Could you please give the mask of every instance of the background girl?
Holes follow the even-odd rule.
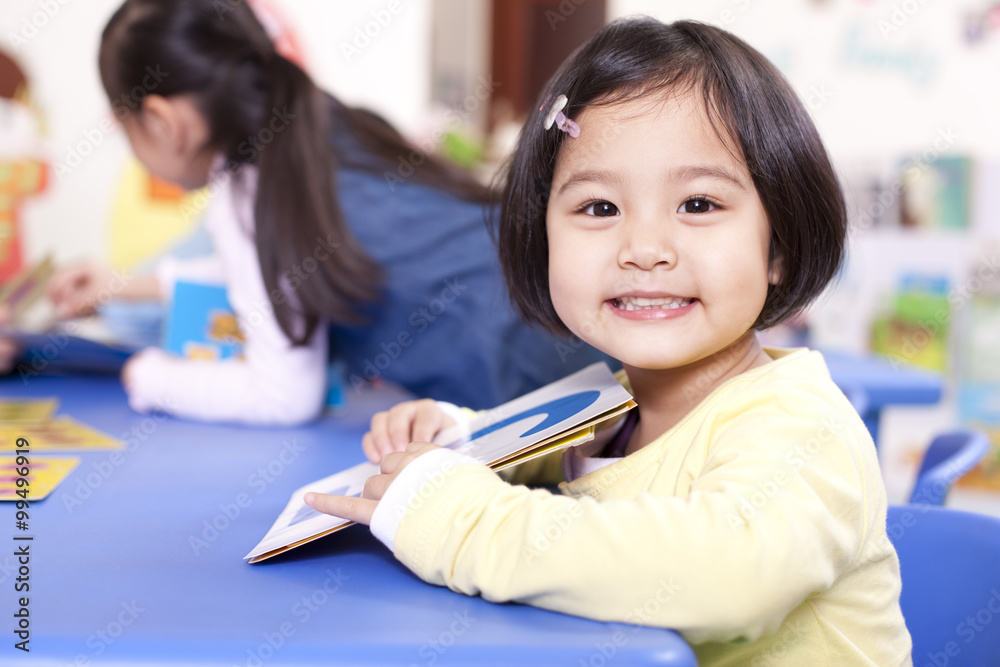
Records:
[[[582,47],[551,79],[512,159],[499,225],[501,260],[514,298],[523,315],[555,332],[568,330],[624,363],[622,378],[640,406],[592,443],[568,450],[562,459],[561,495],[509,484],[485,467],[446,449],[419,442],[452,420],[431,401],[406,404],[373,421],[367,440],[376,451],[407,448],[387,455],[359,499],[307,494],[306,502],[318,510],[367,523],[399,559],[427,581],[497,601],[518,601],[591,618],[676,628],[692,644],[702,665],[910,664],[910,640],[899,609],[900,567],[885,532],[886,499],[873,443],[857,414],[830,378],[819,352],[761,348],[755,333],[804,308],[834,276],[842,259],[846,229],[844,206],[834,172],[808,114],[777,70],[749,45],[720,29],[695,23],[630,20],[609,25]],[[551,467],[548,460],[533,469],[517,468],[519,480]],[[421,488],[431,474],[435,487]]]
[[[116,293],[119,298],[168,298],[178,278],[223,279],[245,335],[245,361],[191,362],[149,348],[128,362],[124,375],[131,405],[141,411],[157,408],[187,417],[260,423],[295,423],[314,417],[324,405],[327,353],[345,361],[348,382],[355,387],[377,378],[393,381],[418,394],[485,407],[500,403],[594,360],[592,349],[559,355],[554,338],[523,324],[507,303],[493,246],[483,220],[488,191],[463,173],[429,157],[405,180],[396,173],[400,158],[414,151],[393,128],[375,114],[350,108],[317,89],[303,70],[279,54],[246,3],[210,3],[199,0],[127,0],[108,22],[102,37],[99,62],[103,85],[138,159],[155,175],[189,189],[209,186],[214,194],[203,218],[218,256],[188,263],[164,262],[155,275],[134,278]],[[89,263],[66,271],[53,280],[50,296],[69,317],[88,311],[107,287],[108,271]],[[136,101],[131,91],[149,88],[157,72],[153,90]]]

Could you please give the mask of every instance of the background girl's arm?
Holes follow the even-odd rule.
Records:
[[[175,357],[155,348],[143,351],[128,361],[124,379],[130,405],[139,412],[160,411],[182,417],[208,421],[238,422],[252,424],[298,424],[317,417],[323,409],[325,399],[327,354],[325,332],[319,330],[307,346],[292,348],[284,338],[256,331],[248,334],[244,350],[245,358],[219,361],[189,360]]]
[[[274,314],[273,305],[264,285],[253,239],[237,225],[235,214],[227,208],[210,212],[213,217],[205,223],[211,225],[218,258],[161,266],[159,273],[166,289],[171,280],[191,277],[192,266],[200,277],[207,279],[213,270],[225,280],[228,298],[239,320],[244,338],[244,358],[219,361],[189,360],[173,357],[157,349],[146,350],[130,360],[124,375],[130,406],[142,412],[157,410],[193,419],[261,424],[296,424],[317,417],[323,409],[326,392],[327,343],[326,328],[320,325],[306,345],[294,347],[283,332]],[[216,199],[228,206],[228,193],[217,193]]]
[[[69,318],[92,315],[97,306],[111,300],[159,300],[163,297],[158,279],[153,275],[133,275],[126,271],[115,271],[100,262],[88,261],[59,270],[49,280],[47,288],[47,296],[51,300],[60,316]]]

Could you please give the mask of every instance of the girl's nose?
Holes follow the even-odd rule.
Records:
[[[677,251],[675,242],[671,235],[669,222],[661,218],[657,219],[651,217],[645,220],[634,220],[622,227],[623,237],[618,256],[618,263],[623,268],[636,268],[649,271],[657,267],[672,268],[677,264]]]

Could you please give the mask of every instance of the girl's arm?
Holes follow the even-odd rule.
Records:
[[[816,433],[816,421],[791,422],[772,418],[745,421],[719,436],[701,474],[682,497],[643,491],[634,496],[599,501],[587,496],[575,498],[509,485],[484,466],[474,465],[443,450],[433,455],[435,472],[406,467],[371,487],[379,498],[373,530],[381,515],[398,518],[394,533],[378,536],[392,546],[395,556],[425,580],[494,601],[515,601],[600,620],[677,628],[692,642],[754,640],[777,629],[789,612],[814,593],[828,589],[849,564],[869,548],[886,558],[884,545],[862,544],[867,526],[885,500],[863,477],[862,467],[849,444],[836,441],[804,457],[800,454]],[[747,442],[747,432],[755,434],[755,442]]]
[[[308,346],[298,348],[280,347],[281,341],[271,348],[255,332],[256,344],[249,335],[244,349],[245,358],[219,361],[189,360],[172,356],[157,348],[147,349],[130,359],[123,373],[123,380],[131,408],[141,412],[157,411],[197,420],[267,425],[294,425],[314,419],[322,411],[325,399],[327,354],[325,332],[315,335]]]
[[[46,293],[62,317],[75,317],[93,314],[98,306],[110,300],[133,301],[144,300],[169,301],[174,283],[178,280],[184,279],[202,282],[222,282],[225,278],[219,257],[213,255],[183,261],[168,257],[161,261],[155,273],[136,275],[126,270],[115,270],[100,262],[86,261],[57,271],[48,282]]]
[[[239,227],[236,214],[229,207],[229,194],[219,192],[212,201],[222,209],[210,210],[206,227],[210,228],[219,257],[161,265],[158,273],[165,292],[176,280],[188,278],[225,280],[229,302],[237,315],[245,340],[243,358],[219,361],[189,360],[171,356],[158,349],[145,350],[128,362],[123,376],[130,405],[140,412],[156,410],[192,419],[260,424],[298,424],[314,418],[323,410],[326,394],[327,336],[325,327],[321,322],[307,345],[294,347],[281,329],[274,314],[273,304],[263,282],[253,238]]]
[[[115,271],[101,263],[89,261],[59,270],[51,278],[46,289],[48,297],[61,317],[79,317],[93,314],[96,307],[110,300],[160,300],[162,295],[157,277],[153,275],[134,275],[127,271]]]
[[[245,290],[238,285],[229,288],[230,300],[237,312],[245,338],[243,358],[218,361],[188,360],[170,355],[159,349],[146,349],[128,362],[123,377],[130,405],[139,412],[160,411],[192,419],[259,424],[298,424],[314,418],[323,410],[326,390],[327,343],[325,327],[319,326],[307,345],[294,348],[279,327],[261,283],[256,308],[247,309],[236,305],[245,303]]]

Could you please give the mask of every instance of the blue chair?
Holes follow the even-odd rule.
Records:
[[[902,585],[901,604],[902,612],[913,641],[912,659],[915,666],[1000,666],[1000,518],[942,507],[909,505],[888,507],[887,531],[900,560]]]
[[[860,417],[868,430],[877,449],[878,445],[878,427],[879,411],[870,409],[870,399],[867,391],[861,384],[845,384],[840,386],[841,390],[845,395]]]
[[[986,455],[990,448],[990,442],[985,433],[974,430],[960,430],[942,434],[934,438],[925,453],[909,500],[909,504],[943,505],[947,494],[953,484],[977,465]]]

